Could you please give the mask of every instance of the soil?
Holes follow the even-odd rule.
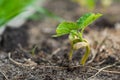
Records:
[[[80,49],[80,50],[74,52],[72,61],[68,61],[68,55],[70,48],[69,40],[67,39],[68,35],[56,38],[51,37],[54,33],[55,35],[55,30],[59,22],[53,19],[46,17],[45,17],[40,20],[35,20],[37,21],[30,20],[25,23],[22,27],[16,29],[10,28],[8,27],[5,31],[1,37],[0,46],[0,80],[119,80],[120,78],[120,24],[120,18],[119,20],[120,15],[119,4],[115,3],[105,12],[104,13],[105,15],[98,20],[87,28],[86,28],[84,36],[89,42],[91,47],[91,54],[85,66],[80,65],[79,62],[83,55],[85,51],[84,49]],[[77,4],[67,0],[50,0],[45,4],[44,8],[45,7],[53,12],[59,16],[69,21],[74,21],[86,11],[82,10],[80,6]],[[114,11],[112,12],[110,14],[110,11]]]

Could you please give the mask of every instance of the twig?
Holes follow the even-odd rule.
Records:
[[[62,48],[58,48],[55,50],[54,51],[51,55],[52,56],[58,54],[59,51],[67,49],[64,47]]]
[[[5,73],[0,70],[0,73],[4,76],[6,80],[9,80],[5,74]]]
[[[74,68],[83,67],[90,68],[94,70],[98,70],[97,71],[109,73],[120,74],[120,72],[116,71],[106,70],[104,69],[109,68],[114,66],[118,63],[116,63],[112,65],[109,65],[100,69],[94,68],[96,67],[88,66],[84,66],[80,65],[70,67],[72,68]]]
[[[103,71],[102,69],[101,72],[112,73],[116,74],[120,74],[120,72],[116,71],[106,70],[103,69]],[[98,69],[94,67],[88,66],[90,68],[94,70],[95,70],[99,71],[100,69]]]
[[[62,48],[59,48],[55,50],[52,54],[52,56],[57,54],[61,49]]]
[[[42,66],[44,67],[40,66],[40,68],[52,68],[65,69],[72,68],[70,69],[74,68],[78,68],[81,67],[82,68],[83,67],[90,68],[94,70],[97,70],[98,71],[96,75],[101,72],[112,73],[116,74],[120,74],[120,72],[116,71],[106,70],[104,69],[109,68],[114,66],[118,63],[116,63],[112,65],[109,65],[100,69],[94,68],[96,67],[88,66],[84,66],[80,65],[68,67],[64,67],[56,66]]]
[[[111,65],[106,66],[100,69],[93,68],[99,71],[96,73],[94,74],[96,75],[91,76],[89,79],[94,77],[98,75],[99,73],[103,71],[103,72],[107,72],[111,73],[109,72],[115,73],[119,73],[120,75],[120,72],[114,71],[109,71],[104,69],[106,69],[114,66],[119,62],[117,62]]]
[[[11,53],[8,53],[8,57],[10,61],[17,65],[22,66],[28,66],[26,67],[31,66],[36,66],[37,64],[32,62],[32,64],[26,64],[20,63],[16,61],[11,58]],[[30,61],[29,60],[29,62],[30,62]]]

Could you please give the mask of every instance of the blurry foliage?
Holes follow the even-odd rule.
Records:
[[[34,2],[38,0],[0,0],[0,27],[4,25],[14,18],[22,12],[28,10],[26,9],[28,6],[32,6],[39,14],[44,14],[46,16],[56,19],[56,20],[61,22],[62,20],[63,22],[63,19],[57,16],[52,12],[51,12],[48,10],[42,7],[37,6],[32,4]],[[39,18],[37,13],[37,15],[35,14],[34,14],[29,18],[34,19],[40,18],[40,16]]]
[[[94,10],[97,4],[98,1],[102,6],[103,7],[105,8],[110,6],[113,2],[113,0],[72,0],[72,1],[77,3],[83,7],[85,7],[90,10]],[[116,3],[116,1],[119,2],[120,0],[114,0]]]
[[[72,0],[72,1],[76,2],[82,6],[88,8],[89,10],[93,10],[95,7],[95,5],[96,1],[94,0]]]
[[[39,15],[37,14],[33,14],[33,15],[29,17],[29,19],[36,20],[37,20],[44,16],[44,15],[48,17],[52,18],[60,22],[64,21],[64,19],[58,16],[52,12],[47,9],[43,7],[36,7],[34,6],[36,10],[37,13],[39,13]],[[40,17],[40,15],[41,15],[41,16]]]
[[[113,2],[113,0],[100,0],[103,7],[109,7]]]
[[[34,1],[36,0],[0,0],[0,26],[4,25],[5,24],[16,16],[20,13],[25,10],[25,8],[29,5]]]

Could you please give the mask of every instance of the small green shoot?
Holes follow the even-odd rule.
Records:
[[[101,16],[103,15],[99,13],[96,14],[92,13],[88,13],[86,14],[81,17],[75,22],[63,22],[59,24],[56,30],[56,33],[58,34],[52,36],[55,37],[56,37],[64,35],[69,34],[69,38],[71,46],[70,52],[69,55],[69,60],[72,60],[72,57],[74,50],[77,50],[81,48],[86,48],[86,51],[82,58],[80,62],[80,64],[84,65],[89,56],[90,52],[90,48],[89,44],[87,40],[83,38],[83,32],[86,27],[97,19]]]
[[[30,52],[32,55],[35,55],[35,50],[36,52],[37,45],[35,45]]]

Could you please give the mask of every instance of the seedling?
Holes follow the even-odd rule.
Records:
[[[69,54],[69,60],[72,60],[72,56],[74,51],[79,49],[82,48],[86,48],[86,51],[82,58],[80,62],[80,64],[84,65],[86,61],[87,60],[90,53],[90,48],[89,44],[87,40],[83,38],[83,34],[84,30],[87,26],[93,22],[101,16],[103,15],[99,13],[96,14],[92,13],[88,13],[86,14],[81,17],[75,22],[63,22],[59,24],[56,30],[56,32],[57,34],[52,36],[57,37],[62,36],[67,34],[69,35],[70,45],[71,43],[71,48]]]

